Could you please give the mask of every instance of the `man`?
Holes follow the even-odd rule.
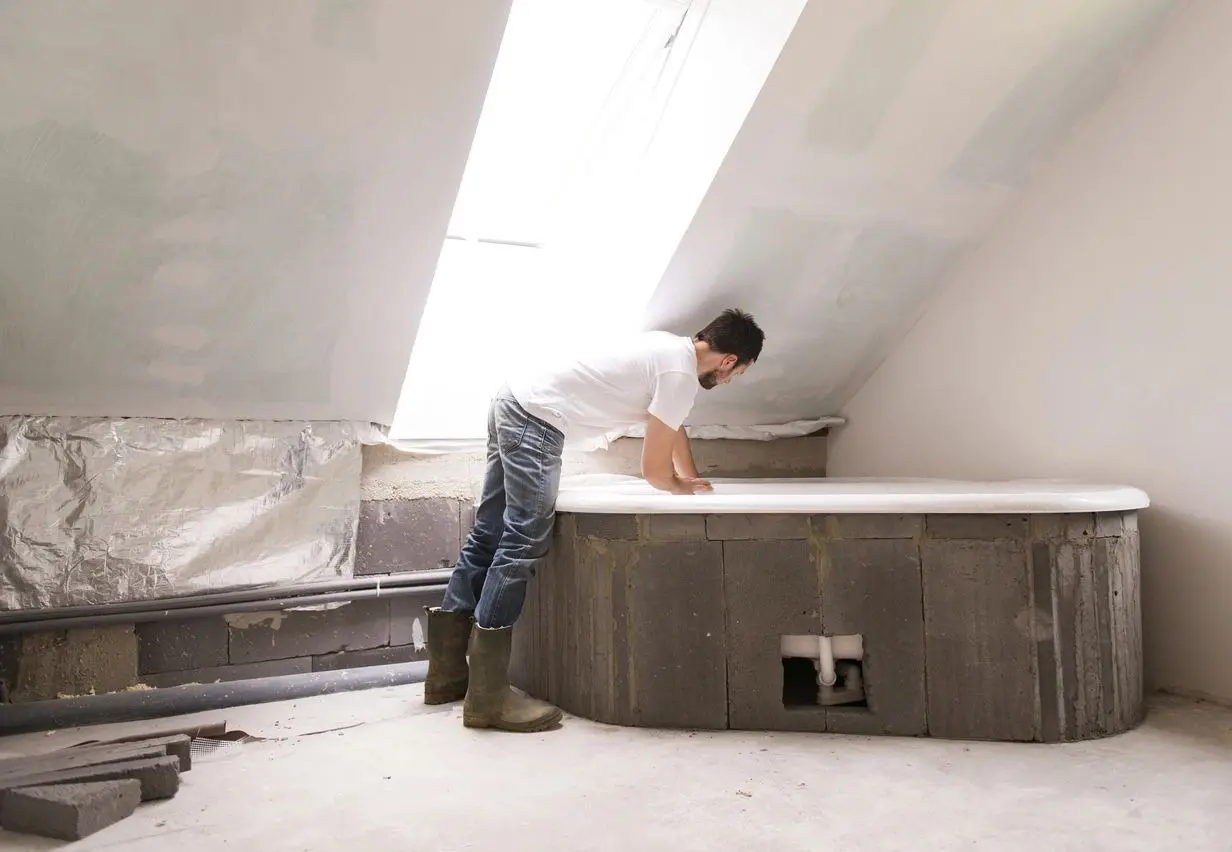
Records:
[[[611,433],[644,424],[645,433],[641,465],[642,475],[654,488],[683,496],[711,489],[697,472],[683,425],[699,391],[730,382],[759,358],[765,335],[749,314],[730,308],[690,339],[664,332],[646,332],[633,337],[626,348],[575,360],[556,369],[512,381],[495,396],[489,408],[486,471],[475,520],[450,579],[442,606],[428,609],[429,669],[425,685],[425,704],[441,704],[464,699],[465,726],[535,733],[553,726],[562,718],[560,709],[509,688],[508,677],[512,628],[521,613],[528,583],[538,561],[548,553],[564,447],[603,445]]]

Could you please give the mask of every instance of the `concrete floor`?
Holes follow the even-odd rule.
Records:
[[[1196,850],[1232,850],[1232,711],[1210,705],[1158,698],[1143,728],[1109,740],[1069,746],[1017,745],[815,735],[663,732],[609,728],[569,718],[561,731],[526,736],[471,732],[460,726],[460,707],[423,708],[419,685],[227,710],[156,722],[159,727],[203,720],[226,720],[230,729],[278,739],[199,759],[173,800],[141,806],[132,817],[71,847],[76,850],[357,850],[536,850],[815,852],[967,850],[1074,852]],[[0,754],[36,752],[149,726],[145,723],[0,738]],[[62,844],[0,832],[0,850],[60,849]]]

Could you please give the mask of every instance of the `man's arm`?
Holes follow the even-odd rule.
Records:
[[[685,428],[683,425],[677,432],[677,436],[673,448],[673,459],[675,470],[678,476],[685,479],[699,479],[700,475],[697,469],[691,450],[691,445]]]
[[[696,477],[677,475],[673,466],[675,453],[683,430],[675,430],[653,415],[648,415],[641,464],[643,478],[656,489],[678,494],[689,494],[710,490],[710,484]]]

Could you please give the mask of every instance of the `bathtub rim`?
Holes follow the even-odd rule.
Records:
[[[1147,492],[1132,486],[1059,479],[1024,479],[993,481],[957,480],[935,478],[831,477],[727,477],[710,479],[717,491],[708,494],[685,496],[656,491],[638,477],[609,474],[578,474],[562,478],[556,506],[557,513],[588,514],[1050,514],[1134,512],[1151,505]],[[725,493],[724,487],[746,483],[818,486],[818,491],[756,495]]]

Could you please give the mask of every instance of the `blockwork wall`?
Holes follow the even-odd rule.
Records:
[[[515,671],[518,684],[574,713],[619,725],[870,733],[1045,742],[1088,738],[1129,729],[1143,715],[1137,518],[1132,513],[1101,515],[566,515],[558,523],[553,566],[532,583],[526,613],[518,626]],[[782,635],[863,635],[866,707],[785,705]]]

